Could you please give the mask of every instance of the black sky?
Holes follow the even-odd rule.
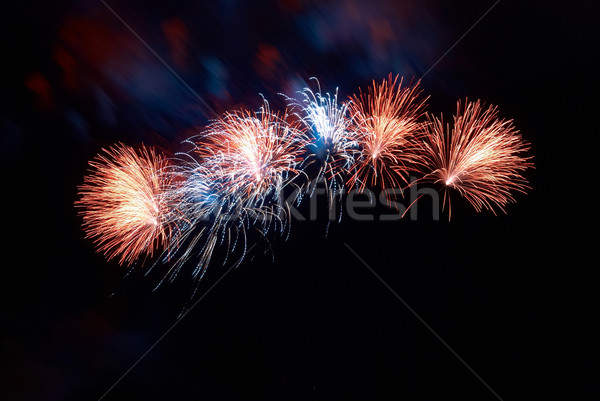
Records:
[[[533,190],[507,207],[507,214],[475,213],[463,199],[453,198],[452,220],[433,221],[422,202],[418,220],[356,222],[346,218],[326,229],[326,221],[294,222],[289,240],[274,239],[273,254],[258,252],[231,271],[104,399],[303,400],[357,399],[460,400],[495,400],[495,395],[348,249],[348,245],[503,399],[598,399],[598,380],[592,328],[597,315],[594,234],[582,236],[594,216],[594,177],[584,163],[598,158],[586,155],[593,145],[597,73],[590,66],[598,52],[597,8],[593,3],[525,2],[503,0],[422,80],[432,113],[450,115],[458,98],[478,98],[497,105],[532,145],[535,169],[526,173]],[[91,241],[85,240],[73,204],[89,160],[104,146],[120,141],[134,145],[141,142],[165,148],[212,118],[203,106],[99,1],[55,4],[43,2],[9,6],[4,14],[2,96],[3,229],[1,371],[3,399],[48,400],[97,400],[174,322],[189,300],[193,282],[185,275],[153,292],[161,271],[145,276],[138,270],[125,278],[125,269],[95,253]],[[494,2],[373,2],[364,21],[400,21],[380,48],[369,42],[369,22],[328,42],[318,35],[333,34],[315,22],[335,12],[350,21],[355,2],[334,2],[337,6],[292,1],[170,3],[110,3],[217,112],[291,89],[290,79],[306,80],[313,74],[347,95],[390,72],[418,76],[426,71]],[[174,17],[185,23],[189,32],[187,63],[178,68],[160,24]],[[69,88],[56,48],[62,46],[74,54],[78,83]],[[214,263],[198,287],[197,297],[205,293],[230,266]],[[83,53],[76,43],[103,43],[102,32],[115,32],[114,56],[104,48]],[[272,71],[256,65],[263,44],[276,48],[280,56]],[[124,83],[106,73],[130,69],[143,75]],[[218,69],[227,71],[226,97],[213,86]],[[68,23],[73,15],[90,22],[89,30]],[[65,30],[90,36],[64,39]],[[38,95],[44,91],[48,82],[49,105]],[[585,187],[576,178],[592,175]]]

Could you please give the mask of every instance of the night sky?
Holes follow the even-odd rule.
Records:
[[[588,99],[599,79],[589,63],[598,55],[597,8],[592,3],[501,1],[444,57],[431,68],[495,2],[489,1],[299,1],[80,1],[3,4],[1,139],[0,143],[3,177],[3,242],[0,356],[0,399],[13,400],[155,400],[490,400],[543,399],[553,395],[563,399],[600,399],[593,329],[597,317],[596,258],[586,259],[596,234],[580,239],[585,224],[592,224],[595,180],[583,163],[598,157],[585,155],[598,128],[587,123],[599,108]],[[188,268],[173,282],[155,288],[164,271],[137,264],[132,272],[96,253],[92,242],[85,239],[74,203],[91,159],[103,148],[118,142],[134,146],[151,145],[170,155],[217,114],[240,106],[258,108],[264,96],[275,110],[286,106],[280,93],[292,95],[316,76],[325,92],[338,90],[342,99],[390,73],[421,80],[430,113],[451,117],[458,99],[479,99],[499,106],[501,117],[511,119],[530,144],[535,168],[525,172],[532,189],[507,206],[506,214],[478,213],[455,193],[450,222],[446,209],[435,222],[428,199],[418,203],[417,219],[355,222],[345,216],[327,229],[325,204],[317,221],[293,221],[289,239],[273,237],[268,250],[263,242],[213,288],[234,260],[221,265],[219,253],[196,289]],[[173,325],[182,311],[209,290],[208,294],[110,391],[111,386]],[[402,298],[404,304],[349,250],[348,245]],[[588,183],[582,187],[575,179],[584,175]]]

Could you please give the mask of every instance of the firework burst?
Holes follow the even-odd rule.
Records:
[[[418,120],[424,113],[425,101],[419,98],[421,91],[418,83],[413,86],[403,86],[403,79],[393,78],[391,73],[387,80],[383,80],[379,85],[374,81],[367,93],[360,91],[359,95],[354,95],[349,106],[349,111],[359,133],[359,142],[362,152],[356,163],[356,170],[350,177],[348,184],[358,186],[361,191],[367,185],[372,186],[378,184],[383,188],[397,188],[401,182],[408,183],[408,175],[409,167],[419,160],[419,156],[416,150],[417,138],[420,126]]]
[[[338,91],[332,96],[328,93],[322,95],[320,89],[316,93],[307,87],[301,92],[303,101],[293,103],[293,106],[299,110],[296,114],[304,125],[311,137],[308,147],[309,153],[305,164],[309,165],[315,162],[318,166],[318,170],[314,184],[308,186],[314,188],[319,181],[324,180],[329,197],[329,205],[331,209],[336,198],[340,199],[344,189],[345,179],[354,164],[358,151],[358,133],[354,127],[348,113],[349,102],[342,104],[338,102]]]
[[[166,159],[145,146],[138,152],[132,148],[124,145],[118,145],[97,156],[90,164],[92,171],[84,178],[84,184],[79,187],[80,198],[75,204],[83,209],[80,214],[83,218],[83,225],[87,238],[93,238],[99,252],[104,253],[109,260],[118,256],[119,264],[131,265],[141,255],[151,256],[156,249],[166,245],[170,237],[170,228],[168,222],[169,210],[163,196],[169,184],[168,179],[163,173],[167,165]]]
[[[165,275],[165,279],[173,280],[192,255],[198,255],[198,261],[192,275],[196,276],[203,273],[210,262],[216,243],[214,239],[218,230],[218,216],[222,207],[222,200],[219,194],[221,189],[219,183],[212,179],[212,173],[188,153],[180,155],[178,159],[172,159],[173,163],[166,174],[170,177],[170,184],[166,191],[165,199],[171,212],[169,216],[172,228],[172,234],[164,258],[164,262],[172,262],[171,267]]]
[[[271,112],[267,101],[258,112],[242,110],[227,113],[209,126],[205,136],[207,143],[198,146],[198,152],[205,166],[209,170],[214,181],[223,183],[223,196],[227,198],[228,204],[236,206],[246,215],[252,214],[264,221],[269,221],[285,208],[285,202],[281,202],[283,191],[301,171],[299,167],[306,144],[306,138],[298,122],[289,122],[287,112],[280,115]]]
[[[497,107],[493,106],[486,108],[479,102],[459,102],[452,129],[440,119],[429,116],[429,120],[424,126],[426,134],[422,143],[422,165],[426,174],[425,178],[444,185],[444,203],[448,198],[447,190],[452,189],[457,191],[468,200],[477,212],[487,209],[495,213],[495,206],[503,211],[506,204],[514,201],[512,191],[523,192],[529,188],[522,174],[524,170],[533,166],[529,157],[522,155],[530,148],[512,124],[512,120],[499,120]]]

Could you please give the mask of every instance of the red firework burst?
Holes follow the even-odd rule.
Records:
[[[130,265],[141,255],[152,255],[155,249],[166,244],[170,236],[166,216],[168,212],[166,203],[162,198],[164,189],[168,186],[168,180],[162,172],[168,163],[165,158],[156,154],[153,150],[144,147],[137,153],[133,148],[123,145],[119,145],[104,151],[105,155],[98,155],[90,164],[92,171],[84,179],[84,184],[79,187],[80,199],[75,204],[84,209],[79,213],[83,218],[83,225],[87,238],[93,238],[98,251],[104,253],[109,260],[118,256],[120,264],[126,263]]]
[[[421,91],[418,83],[413,86],[402,86],[404,79],[393,78],[391,73],[387,80],[383,80],[378,86],[374,80],[367,93],[360,91],[359,95],[354,95],[349,106],[349,111],[359,133],[358,141],[362,154],[357,160],[355,168],[348,182],[349,186],[357,184],[361,190],[367,185],[374,185],[379,183],[382,188],[399,186],[398,179],[408,183],[408,176],[409,166],[415,163],[419,158],[416,147],[420,124],[418,120],[424,113],[426,99],[419,99]]]
[[[528,157],[523,155],[529,148],[529,144],[525,142],[513,125],[512,120],[499,120],[497,107],[493,106],[486,108],[479,102],[459,102],[452,129],[440,119],[429,116],[429,120],[424,126],[426,134],[422,143],[422,165],[426,174],[425,179],[444,184],[444,205],[446,200],[448,188],[456,190],[470,202],[477,212],[487,208],[495,214],[495,206],[503,211],[506,204],[514,201],[513,191],[524,192],[529,188],[522,172],[533,165]]]
[[[208,144],[197,145],[204,164],[213,174],[215,179],[226,183],[227,192],[243,200],[262,203],[267,196],[278,196],[281,189],[286,185],[287,179],[298,173],[297,167],[308,141],[298,122],[288,122],[286,113],[281,116],[271,112],[266,101],[260,112],[255,113],[243,109],[227,113],[209,126],[207,133]]]

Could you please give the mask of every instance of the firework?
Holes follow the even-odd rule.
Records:
[[[164,250],[156,260],[171,264],[162,281],[174,279],[190,259],[196,260],[192,276],[198,279],[203,276],[217,248],[223,246],[225,260],[239,247],[244,258],[252,240],[251,231],[268,241],[267,235],[272,231],[281,233],[290,228],[291,213],[290,206],[304,195],[312,196],[318,182],[325,181],[329,198],[330,222],[335,200],[341,201],[344,189],[351,186],[363,191],[367,185],[378,185],[382,190],[399,188],[401,183],[409,184],[408,175],[412,172],[422,173],[421,180],[443,185],[445,203],[450,208],[450,190],[456,190],[479,212],[484,209],[504,211],[507,203],[514,202],[513,192],[524,192],[529,188],[522,172],[533,165],[525,152],[530,150],[510,121],[499,119],[496,106],[485,107],[479,102],[459,102],[452,127],[430,115],[423,121],[425,102],[418,84],[403,87],[403,79],[390,77],[341,103],[336,89],[334,95],[306,88],[300,92],[300,101],[289,98],[294,114],[271,112],[267,100],[257,112],[244,109],[226,113],[212,122],[199,137],[189,139],[192,149],[168,160],[143,145],[140,150],[120,144],[101,153],[90,163],[91,169],[79,189],[79,206],[86,238],[92,238],[98,250],[109,259],[117,258],[120,264],[130,265],[141,257],[150,257],[160,249]]]
[[[322,95],[320,90],[314,93],[310,88],[306,88],[301,92],[303,100],[292,105],[299,110],[296,114],[312,137],[309,144],[309,154],[305,164],[317,163],[318,169],[312,188],[321,180],[325,181],[329,197],[329,207],[332,208],[336,197],[340,199],[344,189],[345,177],[353,167],[358,150],[358,133],[354,127],[348,113],[348,106],[351,102],[339,104],[337,88],[333,97],[329,93]]]
[[[349,111],[359,133],[359,144],[361,148],[361,154],[356,163],[356,169],[350,177],[348,184],[358,186],[361,191],[367,185],[373,186],[378,184],[383,188],[398,188],[401,181],[408,183],[408,168],[419,160],[416,144],[420,126],[418,119],[424,114],[425,100],[419,98],[421,91],[418,83],[413,86],[403,86],[403,79],[393,78],[391,73],[387,80],[383,80],[379,85],[374,81],[366,94],[360,91],[359,95],[354,95],[349,106]]]
[[[280,221],[280,232],[287,226],[282,215],[288,209],[282,198],[282,191],[299,172],[298,166],[305,141],[298,124],[287,123],[285,112],[282,117],[270,111],[267,102],[256,114],[244,109],[227,113],[210,124],[199,138],[193,138],[185,142],[192,144],[193,148],[190,152],[180,154],[180,158],[174,162],[171,172],[173,186],[167,191],[168,202],[172,212],[174,230],[164,261],[173,263],[166,277],[174,278],[185,263],[193,256],[198,257],[193,276],[200,278],[205,272],[218,245],[223,245],[227,256],[241,243],[243,257],[247,248],[247,229],[252,226],[263,235]]]
[[[97,156],[90,164],[92,171],[84,178],[84,184],[79,187],[80,198],[75,204],[83,209],[80,214],[83,218],[83,225],[87,238],[93,238],[99,252],[104,253],[109,260],[118,256],[120,264],[131,264],[142,255],[151,256],[156,249],[167,244],[170,236],[170,230],[167,216],[169,212],[163,197],[165,188],[169,186],[168,178],[162,173],[168,163],[165,158],[156,154],[153,150],[144,147],[138,152],[129,146],[118,145]]]
[[[198,247],[198,243],[208,234],[220,207],[219,189],[217,183],[212,180],[208,170],[188,153],[182,156],[171,160],[172,164],[165,173],[169,178],[170,185],[165,191],[165,200],[169,208],[170,223],[173,228],[170,240],[163,259],[166,262],[173,262],[171,267],[165,275],[165,279],[174,279],[185,262],[193,255],[195,250],[200,248],[198,263],[193,275],[203,272],[210,261],[214,247],[208,246],[211,242],[207,241],[205,246]]]
[[[477,212],[487,209],[495,213],[495,206],[503,211],[506,204],[514,201],[512,191],[523,192],[529,188],[522,172],[531,166],[530,157],[522,155],[530,148],[512,124],[512,120],[499,120],[497,107],[493,106],[486,108],[479,102],[459,102],[452,129],[440,119],[429,116],[429,122],[424,125],[426,134],[422,143],[422,170],[427,174],[424,178],[444,185],[444,203],[448,199],[447,190],[452,189],[457,191],[468,200]]]
[[[297,122],[289,122],[287,112],[280,115],[271,112],[266,100],[259,112],[251,112],[245,109],[227,113],[209,126],[205,136],[206,142],[198,145],[198,152],[205,166],[211,173],[214,181],[223,183],[223,196],[227,198],[227,203],[235,206],[245,214],[250,211],[264,221],[271,221],[273,216],[286,207],[282,200],[283,191],[301,171],[299,167],[306,144],[306,137]]]

